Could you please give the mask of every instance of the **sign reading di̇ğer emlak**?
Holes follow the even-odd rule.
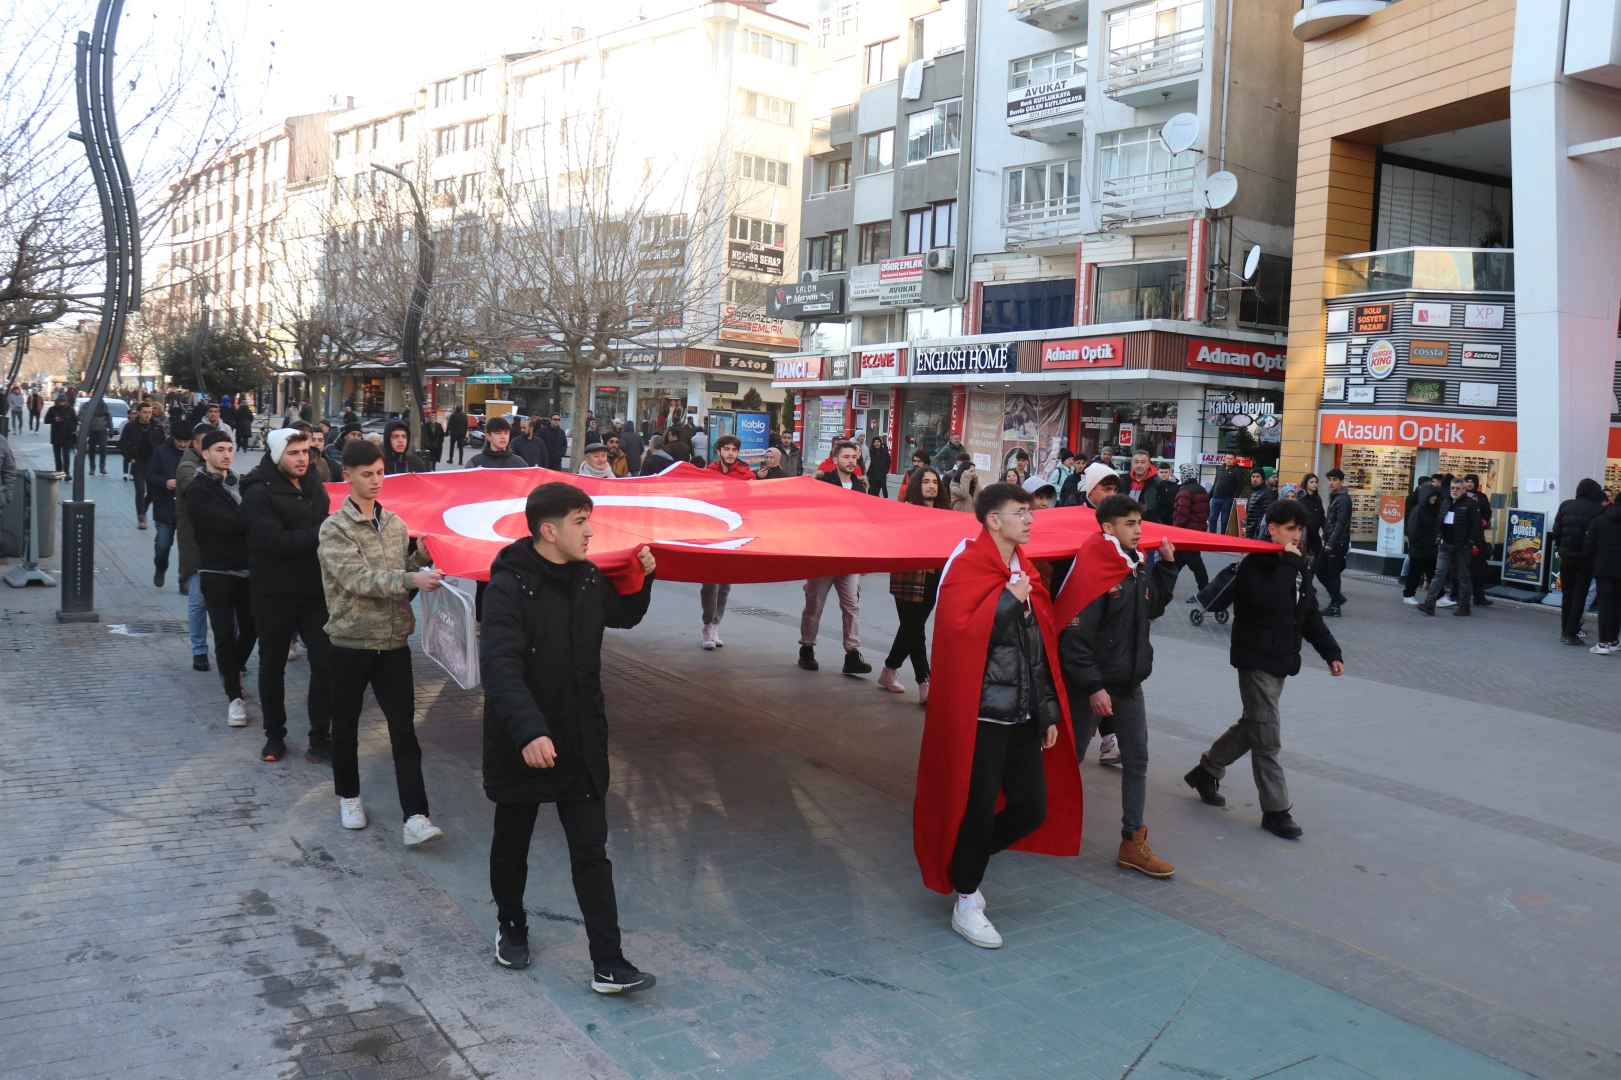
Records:
[[[1254,377],[1281,379],[1285,376],[1286,354],[1283,349],[1244,343],[1190,338],[1187,344],[1186,367],[1191,369]]]

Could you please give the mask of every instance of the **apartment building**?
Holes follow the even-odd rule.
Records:
[[[1354,498],[1353,557],[1377,568],[1397,565],[1401,547],[1400,502],[1417,474],[1477,473],[1496,507],[1494,544],[1533,539],[1501,576],[1538,592],[1552,585],[1542,529],[1584,476],[1621,484],[1621,371],[1616,360],[1621,294],[1616,155],[1621,148],[1621,56],[1611,52],[1621,20],[1618,4],[1518,4],[1512,0],[1404,0],[1390,4],[1361,0],[1304,4],[1293,23],[1304,44],[1304,72],[1283,452],[1285,475],[1344,468]]]
[[[1293,205],[1294,124],[1299,98],[1297,47],[1289,33],[1295,6],[1284,0],[1239,5],[1218,0],[1148,0],[1111,6],[1079,0],[918,0],[909,4],[861,4],[856,27],[835,17],[852,5],[828,4],[832,68],[859,48],[861,80],[890,73],[864,61],[894,33],[902,51],[888,82],[867,83],[854,107],[829,113],[827,142],[813,145],[803,255],[820,280],[798,290],[817,304],[837,301],[831,264],[816,265],[819,235],[839,232],[833,215],[848,204],[849,236],[842,330],[821,325],[783,373],[808,399],[801,428],[810,455],[851,429],[891,436],[898,468],[956,433],[988,476],[1021,459],[1045,473],[1065,445],[1090,456],[1102,445],[1146,450],[1161,467],[1213,459],[1229,448],[1266,463],[1277,458]],[[883,100],[893,101],[897,151],[889,213],[863,195],[865,143]],[[872,262],[858,240],[876,226],[903,240],[888,261]],[[838,132],[848,129],[854,178],[848,196],[821,178],[843,176]],[[954,187],[946,186],[933,137],[937,115],[947,135]],[[1207,195],[1207,177],[1224,171],[1237,177],[1237,194],[1226,200]],[[1160,131],[1178,116],[1188,131],[1174,155]],[[1241,267],[1257,246],[1257,267],[1247,280]]]

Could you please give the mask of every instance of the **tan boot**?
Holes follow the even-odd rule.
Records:
[[[1140,827],[1130,839],[1122,840],[1117,857],[1117,867],[1135,869],[1149,876],[1157,878],[1168,878],[1174,875],[1174,867],[1154,853],[1147,840],[1147,827]]]

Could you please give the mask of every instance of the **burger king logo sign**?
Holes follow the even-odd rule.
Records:
[[[1397,356],[1395,345],[1386,340],[1381,340],[1374,343],[1369,347],[1366,364],[1369,375],[1376,379],[1385,379],[1395,371]]]

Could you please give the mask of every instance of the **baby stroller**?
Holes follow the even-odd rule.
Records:
[[[1189,614],[1190,622],[1195,626],[1202,625],[1206,614],[1212,614],[1218,624],[1226,624],[1230,615],[1229,610],[1233,600],[1234,584],[1240,563],[1234,562],[1217,573],[1207,586],[1196,594],[1196,604]]]

